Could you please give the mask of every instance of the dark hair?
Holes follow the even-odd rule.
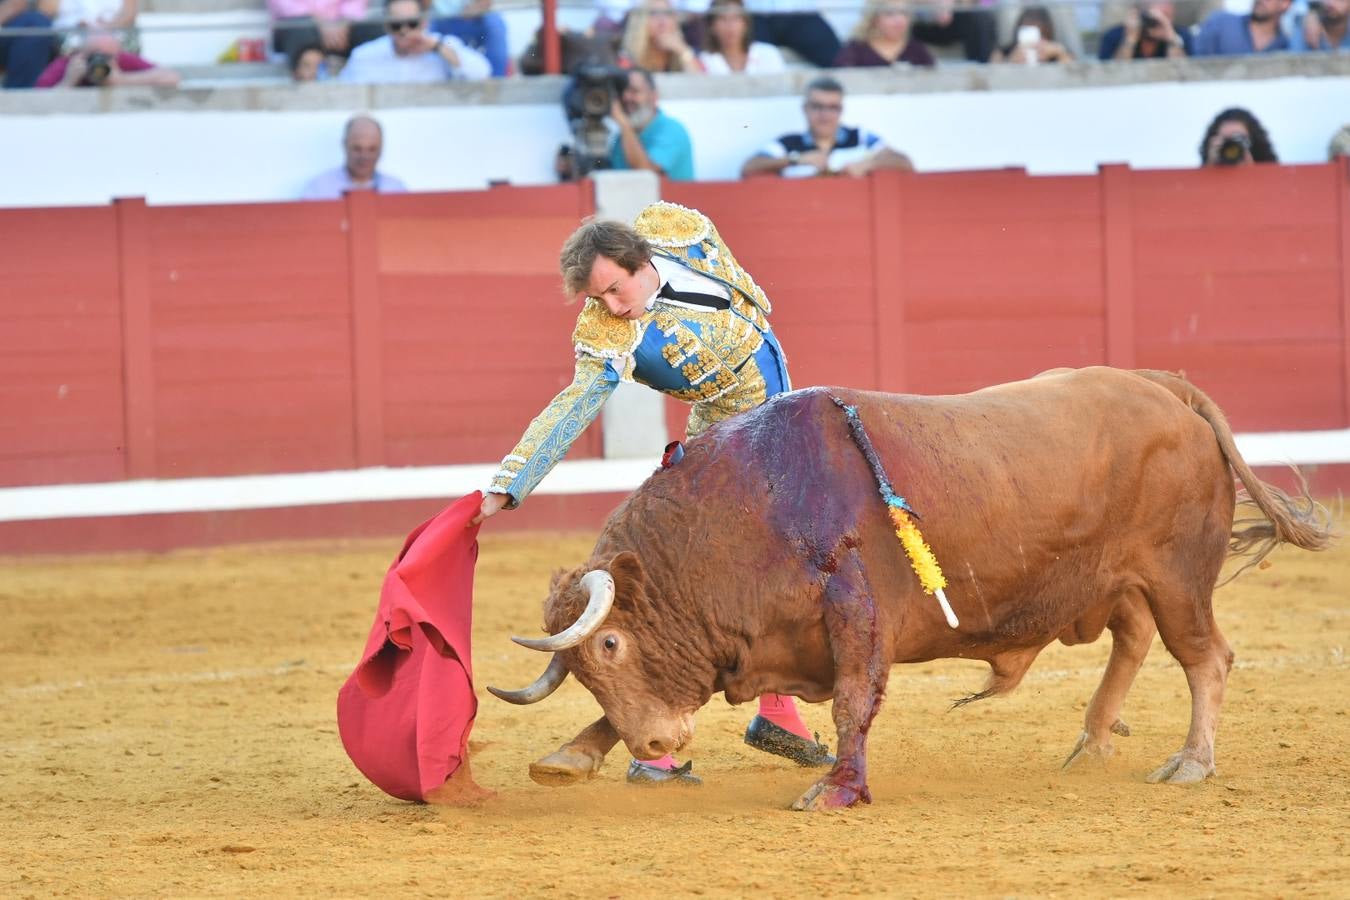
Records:
[[[632,275],[652,259],[652,246],[628,224],[614,221],[591,219],[578,228],[565,242],[560,253],[559,263],[565,292],[570,296],[586,290],[590,280],[595,260],[601,256],[608,258]]]
[[[810,81],[806,86],[805,91],[806,95],[816,91],[831,93],[843,94],[844,90],[843,85],[836,79],[830,76],[818,76]]]
[[[1048,10],[1041,6],[1027,6],[1022,9],[1017,18],[1012,31],[1012,42],[999,49],[1005,57],[1011,56],[1018,46],[1017,32],[1022,26],[1033,25],[1040,29],[1042,39],[1048,41],[1055,41],[1055,30],[1053,21]]]
[[[1237,122],[1243,124],[1250,137],[1251,146],[1250,151],[1254,162],[1279,162],[1276,152],[1265,129],[1252,113],[1244,108],[1232,107],[1221,111],[1211,122],[1205,132],[1199,147],[1200,162],[1202,166],[1208,163],[1208,149],[1211,141],[1225,122]]]
[[[633,66],[626,69],[628,76],[635,74],[641,75],[645,81],[648,88],[654,90],[656,86],[653,74],[650,70],[639,66]]]
[[[705,16],[705,26],[704,47],[706,51],[719,54],[723,52],[719,39],[715,35],[712,27],[715,20],[719,16],[738,13],[746,24],[741,50],[747,53],[753,40],[752,31],[752,25],[750,13],[746,10],[741,0],[714,0]]]
[[[289,71],[294,74],[302,58],[310,51],[317,51],[323,54],[323,48],[318,42],[301,44],[293,47],[287,57],[287,63]]]

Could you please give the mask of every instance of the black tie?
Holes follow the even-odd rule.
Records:
[[[658,293],[661,297],[683,303],[693,305],[725,310],[729,308],[730,304],[729,300],[715,295],[693,292],[677,291],[667,282],[662,285]]]

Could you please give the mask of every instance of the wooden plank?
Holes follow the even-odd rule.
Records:
[[[902,260],[904,207],[902,186],[906,177],[897,171],[875,173],[870,179],[871,195],[871,253],[873,261],[874,335],[875,377],[871,387],[877,390],[903,393],[907,388],[905,342],[906,338],[905,323],[907,314],[903,265]]]
[[[1342,157],[1334,161],[1336,206],[1339,221],[1340,257],[1340,325],[1341,351],[1342,425],[1350,425],[1350,160]]]
[[[378,275],[380,268],[378,195],[374,192],[354,191],[346,194],[349,276],[350,280],[351,368],[355,460],[358,467],[385,465],[385,436],[383,393],[384,371],[384,344],[382,332],[382,308]]]
[[[1107,165],[1100,169],[1102,232],[1102,275],[1104,299],[1105,362],[1109,365],[1127,369],[1135,367],[1135,334],[1134,227],[1131,196],[1131,171],[1126,165]]]
[[[132,479],[157,476],[157,429],[154,386],[152,317],[149,278],[148,214],[144,198],[120,198],[115,201],[119,255],[119,275],[122,315],[124,416],[125,420],[125,477]]]

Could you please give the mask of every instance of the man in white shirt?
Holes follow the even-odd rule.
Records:
[[[343,133],[344,165],[319,174],[306,183],[301,195],[305,200],[339,199],[347,192],[353,190],[371,190],[381,193],[403,193],[407,188],[400,179],[377,170],[377,166],[382,153],[382,128],[376,120],[366,115],[356,115],[348,121]]]
[[[403,83],[485,79],[491,76],[491,65],[483,55],[469,48],[456,37],[428,32],[425,14],[418,0],[385,0],[385,36],[355,47],[338,80],[356,83]]]

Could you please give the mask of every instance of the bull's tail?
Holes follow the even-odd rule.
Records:
[[[1281,543],[1289,543],[1306,550],[1322,550],[1328,548],[1336,536],[1329,511],[1309,496],[1306,481],[1296,467],[1292,467],[1300,485],[1299,496],[1292,497],[1280,489],[1257,478],[1240,454],[1225,415],[1207,395],[1179,375],[1159,370],[1134,370],[1136,374],[1167,389],[1206,421],[1214,433],[1225,460],[1246,490],[1239,494],[1239,503],[1255,505],[1263,517],[1235,519],[1230,541],[1230,555],[1250,557],[1228,580],[1262,561]]]

